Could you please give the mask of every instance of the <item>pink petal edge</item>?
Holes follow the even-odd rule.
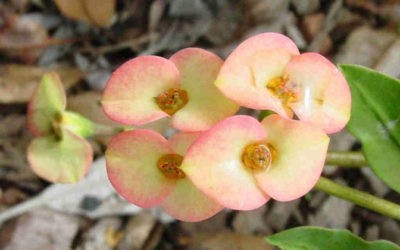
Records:
[[[207,196],[194,186],[192,182],[187,178],[178,181],[175,188],[167,198],[162,202],[161,207],[169,214],[175,218],[183,221],[190,222],[196,222],[201,221],[207,219],[211,217],[223,209],[223,206]]]
[[[159,204],[171,193],[175,186],[177,180],[169,179],[157,168],[157,161],[162,155],[167,154],[174,153],[167,140],[159,134],[150,130],[135,130],[121,133],[112,138],[108,146],[106,153],[106,160],[108,177],[111,183],[119,194],[130,202],[144,208],[149,208]]]
[[[260,188],[274,199],[280,201],[288,201],[296,199],[308,193],[317,182],[322,172],[327,152],[329,141],[329,137],[320,129],[308,124],[298,121],[282,118],[277,115],[270,115],[263,120],[262,124],[268,133],[266,140],[276,151],[271,167],[267,171],[255,172],[254,175]]]
[[[103,109],[107,116],[111,119],[126,125],[141,125],[169,116],[160,109],[154,100],[158,95],[170,88],[179,88],[179,73],[175,65],[170,61],[161,57],[155,56],[141,56],[130,60],[121,65],[118,69],[114,71],[112,75],[108,81],[103,94],[102,101]]]
[[[351,104],[351,94],[347,83],[344,77],[337,67],[320,54],[309,52],[292,58],[286,69],[286,73],[289,77],[290,81],[301,87],[301,98],[300,102],[294,103],[291,107],[301,121],[305,121],[321,128],[327,133],[333,133],[343,129],[350,118]]]

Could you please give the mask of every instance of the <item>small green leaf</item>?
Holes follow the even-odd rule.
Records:
[[[393,243],[385,240],[380,240],[372,242],[368,242],[353,234],[350,231],[341,229],[330,229],[315,227],[310,227],[299,227],[290,229],[267,237],[266,240],[271,244],[285,250],[322,250],[320,249],[329,250],[383,250],[400,250],[400,247]]]
[[[400,193],[400,81],[389,77],[385,75],[360,66],[350,65],[341,65],[340,68],[344,74],[350,86],[352,97],[352,103],[351,118],[347,126],[348,130],[357,138],[361,141],[365,156],[375,174],[389,186]]]
[[[60,126],[72,132],[85,138],[92,136],[94,133],[94,125],[90,120],[83,116],[78,113],[73,112],[69,111],[64,111],[62,114],[61,120],[60,122]]]
[[[27,124],[30,131],[35,135],[46,135],[52,133],[52,122],[56,115],[60,114],[66,107],[66,98],[64,88],[58,75],[56,72],[51,72],[43,75],[41,82],[38,86],[33,95],[28,105],[27,120]]]
[[[270,110],[261,110],[258,116],[258,120],[261,121],[266,117],[270,115],[275,114],[275,112]]]
[[[33,171],[39,176],[51,182],[60,183],[74,183],[80,180],[88,170],[92,161],[92,149],[89,143],[84,139],[69,131],[64,129],[62,132],[62,138],[59,138],[55,135],[51,135],[35,138],[30,144],[28,148],[28,160]]]

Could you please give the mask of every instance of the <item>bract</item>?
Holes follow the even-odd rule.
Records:
[[[263,205],[271,197],[277,200],[286,201],[296,199],[306,194],[315,184],[322,171],[327,151],[329,139],[322,130],[302,122],[283,118],[277,115],[270,115],[260,123],[254,118],[247,116],[235,116],[225,119],[206,132],[202,133],[198,139],[190,146],[182,163],[182,169],[197,187],[210,197],[228,208],[240,210],[251,210]],[[248,166],[252,163],[266,162],[270,165],[266,168],[257,168],[264,165]],[[268,151],[258,150],[266,147],[270,148]]]
[[[263,33],[250,38],[241,43],[229,56],[224,63],[215,83],[218,88],[228,97],[245,107],[262,110],[271,110],[286,118],[292,118],[294,113],[301,120],[322,128],[326,133],[333,133],[342,129],[350,118],[351,98],[349,88],[345,79],[338,68],[321,55],[316,53],[305,53],[300,55],[294,43],[286,36],[275,33]]]
[[[223,61],[215,55],[202,49],[194,48],[188,48],[177,52],[169,60],[156,56],[143,56],[135,58],[123,64],[112,74],[105,88],[102,100],[104,112],[112,119],[125,125],[142,125],[168,116],[172,116],[172,126],[183,131],[201,131],[207,129],[220,120],[235,113],[239,106],[227,98],[215,87],[214,82]]]
[[[171,138],[170,142],[159,134],[149,130],[136,130],[120,133],[111,140],[106,153],[107,171],[110,180],[117,192],[130,202],[141,207],[148,208],[161,205],[167,213],[180,220],[189,221],[198,221],[206,219],[212,216],[221,210],[222,206],[198,190],[184,174],[174,171],[179,171],[179,166],[173,165],[166,165],[167,176],[160,168],[160,159],[176,159],[185,154],[186,149],[198,135],[197,133],[185,134],[180,133]]]

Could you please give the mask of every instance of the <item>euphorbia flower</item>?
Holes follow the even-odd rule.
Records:
[[[254,118],[247,116],[234,116],[227,118],[216,125],[211,129],[203,133],[189,148],[182,163],[182,169],[195,185],[207,195],[221,204],[228,208],[240,210],[250,210],[259,207],[269,200],[269,197],[279,201],[289,201],[305,195],[316,183],[322,171],[329,141],[329,137],[321,130],[313,126],[299,121],[286,119],[276,115],[270,115],[260,123]]]
[[[172,126],[183,131],[201,131],[209,128],[220,120],[233,114],[238,110],[238,105],[228,99],[215,87],[214,82],[223,62],[219,57],[202,49],[194,48],[188,48],[175,53],[169,60],[156,56],[143,56],[135,58],[123,64],[113,73],[106,86],[102,100],[104,112],[112,119],[125,125],[140,125],[172,115]]]
[[[293,111],[299,119],[316,125],[329,133],[337,132],[344,127],[350,116],[351,97],[346,80],[336,66],[318,53],[308,53],[300,54],[296,46],[290,39],[283,35],[275,33],[263,33],[250,38],[241,43],[229,56],[222,67],[216,81],[217,87],[228,97],[245,107],[262,110],[272,110],[284,117],[293,118]]]
[[[206,196],[194,186],[180,167],[181,162],[184,157],[186,149],[198,135],[197,133],[181,133],[174,135],[168,142],[164,137],[157,133],[150,130],[135,130],[121,133],[114,137],[111,141],[106,152],[106,156],[107,170],[110,181],[118,193],[130,202],[138,206],[145,208],[153,207],[157,205],[161,205],[167,213],[180,220],[187,221],[198,221],[206,219],[212,216],[221,210],[222,206]]]
[[[65,110],[66,104],[66,98],[63,86],[57,74],[55,72],[44,75],[41,82],[35,91],[28,105],[27,120],[27,126],[31,133],[37,137],[33,139],[28,148],[27,154],[29,163],[33,171],[39,176],[51,182],[67,183],[78,182],[88,170],[91,165],[92,159],[92,149],[90,145],[83,137],[93,134],[93,127],[90,121],[76,113],[70,112]]]

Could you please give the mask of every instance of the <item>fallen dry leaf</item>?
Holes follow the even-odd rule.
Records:
[[[1,196],[0,203],[1,203],[8,206],[16,204],[22,201],[27,199],[27,194],[22,191],[19,189],[11,187],[12,188],[5,189],[2,194]]]
[[[301,15],[306,15],[315,12],[320,6],[320,1],[318,0],[302,0],[304,1],[291,0],[290,2],[293,6],[297,13]]]
[[[262,22],[272,20],[278,18],[287,14],[287,12],[289,5],[289,1],[287,0],[280,1],[268,0],[252,0],[248,1],[245,1],[246,4],[250,14],[255,21],[258,22]]]
[[[259,208],[251,211],[238,211],[235,215],[232,221],[232,226],[235,232],[242,234],[250,235],[255,234],[262,234],[264,235],[272,233],[272,230],[267,226],[265,216],[268,206],[263,206]]]
[[[38,250],[47,249],[51,250],[55,249],[62,250],[67,250],[71,248],[74,238],[79,228],[79,220],[76,216],[64,214],[44,209],[39,209],[23,216],[18,219],[16,223],[16,226],[12,233],[9,242],[2,242],[1,249],[8,250],[23,249]]]
[[[109,25],[112,17],[113,17],[115,11],[115,7],[116,1],[114,0],[105,0],[101,1],[95,0],[83,0],[85,10],[86,10],[90,20],[91,20],[94,25],[103,27]]]
[[[25,120],[25,116],[17,114],[12,114],[5,116],[1,117],[0,124],[0,137],[6,137],[17,136],[17,135],[21,130],[26,128]]]
[[[375,65],[374,64],[374,69],[378,71],[396,78],[400,77],[400,66],[399,68],[400,62],[400,38],[397,38],[387,49],[379,59]]]
[[[226,223],[226,222],[228,218],[228,214],[227,210],[223,210],[212,217],[206,220],[195,223],[179,221],[179,230],[183,232],[184,235],[189,235],[187,236],[191,238],[194,237],[199,233],[210,233],[214,234],[222,231],[227,230]],[[184,244],[187,242],[185,238],[182,238],[178,240]]]
[[[166,8],[166,2],[162,0],[156,0],[151,4],[149,12],[148,25],[150,34],[151,33],[155,33],[161,20],[162,20],[162,17]]]
[[[353,31],[347,38],[345,43],[340,49],[339,53],[335,57],[335,63],[357,64],[362,65],[368,67],[373,67],[385,52],[396,39],[396,34],[392,32],[380,29],[374,29],[368,26],[361,26]]]
[[[115,249],[115,245],[113,241],[110,245],[110,238],[117,238],[118,241],[122,236],[122,232],[118,230],[121,228],[122,222],[120,218],[114,217],[107,217],[102,219],[101,219],[92,227],[84,234],[83,239],[84,242],[80,248],[77,248],[84,250],[89,249],[93,249],[110,250]]]
[[[55,0],[55,3],[60,11],[63,15],[72,19],[85,22],[90,23],[90,20],[84,8],[84,4],[82,3],[85,1],[77,0]]]
[[[280,231],[284,229],[287,225],[291,216],[295,214],[298,209],[299,204],[301,200],[297,199],[289,202],[275,202],[273,203],[273,207],[269,209],[266,219],[269,223],[268,223],[271,228],[277,231]]]
[[[385,239],[392,241],[399,245],[400,245],[400,238],[398,237],[400,234],[400,224],[390,218],[385,218],[383,223],[382,224],[382,235],[386,236],[385,237]]]
[[[25,13],[27,11],[31,4],[32,0],[11,0],[10,3],[11,7],[20,13]]]
[[[20,119],[12,115],[1,118],[0,127],[0,166],[1,172],[0,179],[0,183],[9,181],[19,183],[30,183],[37,178],[27,165],[25,155],[27,146],[31,138],[26,128],[24,116]],[[10,129],[2,129],[3,126],[8,126]]]
[[[26,103],[31,97],[33,92],[40,80],[43,74],[53,70],[38,67],[13,64],[8,64],[6,65],[0,65],[0,103],[4,104],[17,103]],[[66,89],[67,89],[79,82],[83,76],[82,72],[73,68],[59,68],[54,70],[59,74]]]
[[[240,21],[243,15],[242,6],[240,5],[240,1],[219,1],[217,4],[219,5],[217,11],[215,15],[212,19],[211,24],[209,29],[205,35],[206,38],[216,46],[223,45],[230,41],[241,27],[240,26]]]
[[[157,223],[157,219],[152,215],[146,211],[142,211],[136,215],[132,216],[129,220],[125,229],[124,235],[122,239],[119,243],[117,249],[120,250],[130,249],[135,250],[143,249]]]
[[[57,6],[63,15],[72,19],[85,22],[90,24],[94,26],[105,27],[109,26],[112,18],[115,12],[116,0],[105,0],[101,1],[93,0],[56,0],[55,2]]]
[[[344,200],[331,196],[330,195],[324,203],[318,210],[315,216],[309,216],[308,224],[310,225],[323,227],[334,228],[346,228],[347,224],[348,224],[350,215],[353,208],[354,204]]]
[[[320,31],[323,25],[325,19],[325,15],[322,13],[316,13],[314,14],[313,14],[305,16],[302,22],[302,27],[305,34],[305,36],[308,41],[312,41],[312,40]]]
[[[29,16],[20,16],[13,13],[7,8],[1,5],[0,6],[0,19],[2,23],[0,31],[0,51],[10,57],[15,57],[26,63],[34,63],[44,49],[37,48],[37,46],[44,43],[48,40],[48,36],[47,31],[43,25]]]

